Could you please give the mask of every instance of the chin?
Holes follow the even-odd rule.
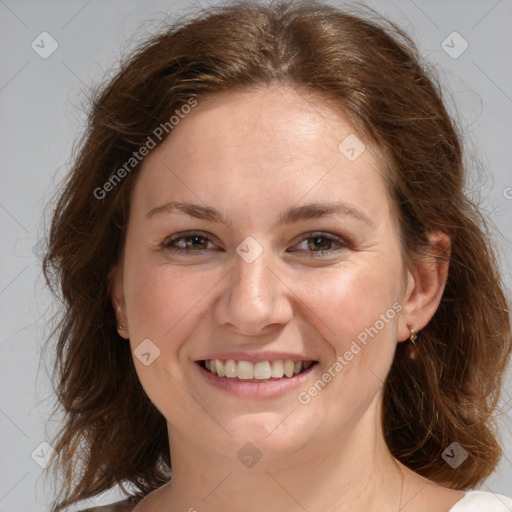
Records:
[[[254,413],[241,415],[224,423],[225,428],[232,436],[224,436],[225,447],[228,453],[233,453],[243,463],[245,457],[261,459],[262,464],[288,458],[311,441],[311,432],[315,432],[315,428],[307,428],[297,423],[297,418],[292,418],[297,411],[289,411],[285,413],[267,412]]]

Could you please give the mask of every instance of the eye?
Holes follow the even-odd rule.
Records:
[[[287,252],[305,251],[311,254],[307,255],[313,257],[328,255],[350,247],[350,243],[336,236],[320,232],[310,233],[293,249],[291,249]],[[165,250],[175,253],[190,253],[200,254],[204,251],[217,248],[205,233],[197,232],[188,232],[186,233],[179,233],[165,240],[161,246]]]
[[[176,253],[182,253],[187,252],[189,253],[194,252],[198,253],[208,249],[214,248],[215,246],[208,237],[201,233],[197,232],[191,232],[189,233],[181,233],[173,236],[173,237],[166,239],[162,245],[162,248]]]
[[[309,233],[296,247],[304,246],[302,249],[294,249],[289,252],[295,252],[298,250],[302,250],[322,256],[335,253],[341,250],[349,248],[350,244],[346,241],[338,237],[325,233],[320,232],[316,233]]]

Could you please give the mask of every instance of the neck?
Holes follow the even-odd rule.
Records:
[[[160,493],[161,502],[167,511],[194,510],[213,512],[223,512],[227,509],[251,512],[263,509],[272,512],[290,512],[302,509],[311,512],[331,510],[347,510],[351,512],[395,512],[399,510],[403,483],[403,476],[398,464],[387,449],[380,424],[380,414],[367,414],[349,435],[333,435],[331,439],[318,439],[286,456],[263,457],[255,464],[248,468],[237,458],[206,446],[199,446],[183,432],[169,427],[169,436],[172,456],[173,474],[172,482],[164,487]]]

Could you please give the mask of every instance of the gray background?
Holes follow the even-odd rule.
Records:
[[[195,6],[208,6],[206,2],[110,0],[32,1],[0,0],[0,120],[0,225],[2,234],[0,276],[1,367],[0,374],[0,512],[37,511],[49,510],[49,490],[43,486],[42,469],[50,449],[43,444],[59,421],[47,422],[53,398],[46,368],[40,361],[40,350],[49,329],[48,320],[54,306],[41,277],[40,249],[44,244],[45,204],[69,166],[73,144],[83,127],[87,88],[102,81],[114,71],[120,57],[150,32],[160,27],[167,14],[189,12]],[[469,160],[477,170],[470,182],[470,193],[483,202],[484,209],[503,235],[499,240],[505,284],[510,296],[512,260],[511,242],[512,238],[512,60],[512,0],[434,1],[399,0],[366,3],[404,27],[419,45],[422,55],[435,66],[446,88],[446,99],[468,137]],[[505,456],[496,472],[487,480],[482,489],[512,496],[512,385],[509,377],[502,402],[505,411],[500,421],[505,447]],[[51,49],[51,40],[39,34],[46,31],[57,41],[58,49],[44,60],[31,46],[34,39],[40,53]],[[116,499],[116,492],[109,492],[95,502],[102,503]],[[461,55],[456,55],[464,48],[466,40],[468,47]],[[41,36],[46,38],[42,49]]]

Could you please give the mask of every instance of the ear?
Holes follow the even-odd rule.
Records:
[[[403,308],[399,320],[397,336],[398,341],[404,341],[410,338],[411,332],[408,324],[412,325],[413,329],[417,332],[426,326],[437,310],[445,288],[448,275],[451,241],[447,234],[437,230],[429,235],[430,247],[426,254],[417,260],[407,274],[407,282],[402,304]]]
[[[112,302],[112,306],[116,317],[117,329],[120,336],[126,339],[129,339],[128,323],[127,319],[125,303],[124,290],[121,266],[118,264],[110,271],[108,279],[109,283],[109,294]]]

